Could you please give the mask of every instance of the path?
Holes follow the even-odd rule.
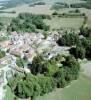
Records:
[[[81,67],[84,71],[83,72],[86,76],[91,77],[91,61],[88,62],[84,64],[85,63],[81,64]]]

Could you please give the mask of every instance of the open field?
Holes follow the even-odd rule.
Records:
[[[74,28],[78,29],[80,26],[81,28],[81,26],[83,23],[84,19],[82,18],[61,18],[55,17],[50,20],[45,20],[44,22],[48,25],[50,25],[51,29],[55,29],[64,28]]]
[[[86,77],[82,76],[80,76],[80,78],[76,81],[75,81],[69,86],[63,89],[58,89],[55,91],[49,94],[42,97],[38,97],[37,100],[91,100],[91,80]]]
[[[7,12],[13,11],[17,12],[15,14],[11,14],[10,12],[10,14],[6,13],[1,13],[0,16],[6,16],[11,17],[15,17],[20,13],[24,13],[24,12],[38,14],[47,14],[51,15],[53,12],[51,9],[50,11],[51,5],[37,5],[33,7],[29,7],[29,5],[23,5],[21,6],[20,6],[8,9],[4,10],[5,11],[9,11]]]
[[[23,12],[38,14],[47,14],[51,15],[54,11],[55,10],[50,10],[51,6],[52,5],[38,5],[34,7],[30,7],[27,5],[23,5],[21,6],[17,6],[19,7],[11,8],[4,11],[10,11],[8,12],[13,11],[17,12],[13,14],[9,13],[1,13],[0,16],[10,17],[14,17],[18,16],[19,13],[25,13]],[[51,26],[51,29],[68,28],[74,28],[78,29],[83,23],[83,21],[84,19],[79,17],[79,18],[74,17],[76,18],[62,18],[54,17],[56,18],[52,18],[52,20],[46,20],[43,22],[47,22],[45,23]],[[67,12],[70,10],[66,9],[63,9],[58,12],[62,13]],[[5,20],[4,22],[6,22]]]
[[[14,17],[18,16],[19,13],[24,13],[24,12],[36,14],[45,14],[50,15],[55,11],[50,9],[51,7],[51,5],[47,4],[49,5],[37,5],[33,7],[29,7],[29,5],[24,5],[13,8],[7,9],[3,11],[10,12],[14,11],[17,13],[2,13],[1,12],[0,17]],[[72,26],[78,28],[82,25],[83,19],[79,18],[61,18],[60,22],[59,19],[55,18],[51,20],[52,21],[47,20],[47,23],[53,26],[53,29],[56,23],[57,25],[55,26],[59,28],[61,25],[61,27],[65,27],[68,26],[69,23],[69,27],[66,28],[68,28]],[[86,13],[87,17],[88,15],[88,20],[89,20],[87,24],[88,24],[89,28],[91,25],[91,10],[82,8],[80,9],[81,13]],[[67,13],[72,10],[75,10],[72,8],[67,9],[69,8],[67,8],[63,8],[65,9],[61,9],[57,12],[61,14],[63,13]]]

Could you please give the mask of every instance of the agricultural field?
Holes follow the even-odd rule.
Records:
[[[17,17],[19,13],[26,13],[41,14],[50,15],[56,10],[52,10],[51,8],[54,2],[60,2],[58,1],[62,2],[59,0],[55,0],[57,1],[53,0],[49,1],[51,0],[44,0],[45,3],[46,1],[46,5],[40,5],[30,6],[27,4],[26,4],[12,8],[2,10],[2,11],[7,12],[16,12],[14,13],[0,13],[0,17]],[[59,29],[60,27],[65,28],[65,27],[68,28],[76,28],[76,29],[80,27],[83,23],[83,18],[59,18],[61,19],[57,18],[52,18],[52,20],[47,20],[43,21],[45,22],[52,27],[50,28],[53,29]],[[85,13],[88,18],[88,22],[87,23],[90,28],[91,24],[91,10],[89,9],[81,8],[79,9],[81,13]],[[59,14],[66,13],[70,13],[68,12],[76,9],[74,8],[65,8],[63,9],[59,9],[61,10],[57,11]],[[83,1],[77,0],[66,0],[66,1],[64,0],[64,2],[69,3],[76,3],[81,2]]]
[[[8,17],[6,16],[10,17],[14,17],[18,16],[19,13],[24,13],[24,12],[36,14],[41,14],[50,15],[55,11],[50,9],[51,7],[51,5],[38,5],[34,7],[30,7],[27,5],[22,5],[24,6],[19,7],[21,6],[15,8],[11,8],[4,11],[12,12],[10,11],[15,11],[16,13],[11,14],[13,13],[1,13],[0,16],[3,17],[1,16]],[[72,18],[64,18],[54,17],[50,20],[46,19],[48,20],[44,20],[44,21],[48,26],[49,24],[51,29],[67,28],[74,28],[78,29],[80,26],[81,28],[81,26],[83,23],[84,19],[82,17],[76,18],[78,17]],[[66,13],[70,10],[66,9],[61,9],[63,10],[58,11],[58,13]]]
[[[16,12],[14,13],[0,13],[0,17],[17,17],[19,13],[23,13],[28,12],[26,13],[41,14],[50,15],[56,10],[51,9],[52,5],[56,2],[63,2],[62,0],[55,0],[57,1],[53,0],[44,0],[42,1],[46,3],[45,5],[41,5],[29,6],[28,4],[24,4],[20,6],[21,5],[19,5],[15,7],[10,8],[2,10],[0,11],[9,12]],[[57,18],[53,18],[52,20],[45,20],[46,23],[51,26],[51,29],[59,29],[60,27],[64,28],[67,27],[65,28],[69,28],[73,27],[71,28],[76,28],[76,29],[80,27],[81,26],[83,22],[83,18],[59,18],[61,19]],[[80,8],[81,13],[85,13],[88,18],[88,20],[89,20],[87,24],[88,24],[89,28],[91,24],[91,11],[90,9]],[[61,14],[63,13],[67,13],[72,10],[75,10],[75,8],[63,8],[65,9],[61,9],[58,11],[57,12]],[[77,3],[82,2],[84,1],[76,0],[64,0],[64,2],[70,4],[71,3]]]
[[[65,18],[55,17],[50,20],[48,20],[48,19],[44,21],[47,25],[49,25],[51,29],[55,29],[66,28],[74,28],[78,29],[80,26],[81,28],[81,26],[83,23],[84,19],[82,18]]]
[[[10,8],[2,10],[0,11],[9,12],[13,12],[13,11],[17,13],[0,13],[0,16],[11,17],[16,17],[19,13],[26,12],[37,14],[51,14],[55,11],[53,10],[51,10],[52,5],[56,2],[63,2],[62,0],[39,0],[44,2],[47,4],[43,5],[29,6],[28,4],[24,4],[20,6],[21,5],[19,5],[15,7]],[[63,1],[69,4],[72,3],[74,3],[83,2],[79,0],[65,0]],[[59,10],[62,11],[63,9]],[[69,9],[64,9],[66,10],[67,10]]]
[[[13,11],[17,12],[13,14],[9,13],[10,14],[5,13],[1,13],[0,16],[4,16],[15,17],[20,13],[24,13],[24,12],[38,14],[52,14],[53,12],[51,9],[50,11],[51,5],[37,5],[33,7],[29,7],[29,5],[25,4],[26,5],[19,6],[17,7],[4,10],[5,11]]]

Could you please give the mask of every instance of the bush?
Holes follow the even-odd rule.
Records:
[[[22,75],[14,75],[14,77],[8,81],[8,84],[11,88],[15,95],[19,97],[25,99],[23,98],[27,98],[31,97],[32,100],[37,98],[36,97],[36,96],[41,95],[41,96],[47,93],[52,92],[55,88],[56,87],[60,88],[60,87],[62,88],[69,84],[70,81],[71,83],[71,80],[74,80],[78,78],[80,69],[80,65],[79,64],[74,57],[71,56],[65,57],[65,61],[62,64],[64,65],[60,68],[58,67],[57,70],[55,68],[58,66],[54,66],[56,65],[54,64],[60,61],[55,62],[55,59],[48,60],[46,64],[45,61],[41,56],[37,56],[39,57],[34,58],[33,63],[34,72],[37,73],[39,72],[40,73],[40,74],[34,75],[29,73],[25,73]],[[47,68],[49,73],[48,72],[46,76],[45,74],[46,73],[41,73],[40,72],[42,72],[42,70],[45,72],[47,71],[44,69],[43,69],[44,67]],[[50,64],[51,66],[51,71],[50,68]],[[44,65],[44,66],[41,65],[45,64]],[[59,56],[57,57],[59,58]],[[32,73],[32,70],[31,71]],[[49,74],[51,75],[48,75]]]
[[[73,56],[74,54],[74,56],[77,60],[78,58],[83,59],[85,58],[86,51],[85,48],[77,46],[76,47],[75,49],[74,47],[70,49],[70,52]]]
[[[66,3],[56,2],[52,7],[51,9],[56,10],[58,10],[62,8],[69,8],[69,5]]]
[[[51,14],[53,15],[58,15],[58,13],[56,11]]]
[[[0,59],[4,57],[5,57],[6,53],[5,52],[0,50]]]
[[[8,26],[7,31],[13,31],[26,32],[35,32],[37,28],[38,29],[45,30],[45,31],[49,30],[49,26],[46,25],[43,21],[43,19],[48,18],[50,17],[46,15],[47,16],[41,15],[37,15],[26,13],[22,13],[20,14],[19,15],[19,16],[11,21],[10,25]]]
[[[0,32],[4,27],[4,25],[1,21],[0,24]]]
[[[63,37],[58,39],[60,40],[57,41],[57,42],[59,46],[72,46],[78,44],[79,44],[80,40],[79,42],[79,36],[77,34],[73,33],[67,33],[61,36]]]
[[[24,60],[20,58],[19,57],[16,61],[16,65],[19,67],[23,67],[24,69]]]
[[[85,2],[87,3],[79,3],[71,4],[70,7],[75,8],[84,8],[91,9],[91,3]]]
[[[83,25],[80,29],[80,35],[83,35],[85,37],[90,37],[91,35],[91,29],[87,27],[83,27]]]

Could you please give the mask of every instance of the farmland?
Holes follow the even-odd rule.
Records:
[[[19,5],[15,7],[10,8],[2,10],[0,10],[6,13],[1,13],[0,12],[0,17],[7,17],[5,18],[10,17],[16,17],[20,14],[18,13],[26,13],[41,14],[48,15],[52,15],[55,10],[50,8],[52,7],[52,5],[56,2],[63,2],[59,0],[54,1],[56,0],[50,0],[52,1],[48,0],[44,0],[42,1],[46,3],[45,5],[41,5],[29,6],[28,4],[24,4],[20,6],[21,5]],[[43,21],[47,23],[46,24],[50,25],[51,29],[67,28],[76,28],[76,29],[80,27],[81,27],[82,23],[83,25],[83,20],[85,19],[81,18],[75,18],[77,17],[73,18],[59,18],[55,17],[57,18],[53,18],[50,20],[45,20]],[[91,22],[91,11],[90,9],[80,8],[79,9],[81,13],[85,13],[88,18],[88,22],[87,23],[90,28]],[[60,13],[58,14],[69,13],[69,11],[73,11],[76,9],[74,8],[63,8],[65,9],[61,9],[56,12]],[[73,3],[77,3],[82,2],[84,1],[76,0],[66,0],[66,1],[64,0],[64,2],[69,3],[67,4]],[[7,13],[8,12],[16,12],[14,13]]]
[[[81,26],[83,23],[84,19],[82,18],[62,18],[55,17],[55,18],[50,19],[52,20],[45,20],[44,22],[52,28],[50,29],[54,29],[67,28],[74,28],[78,29],[80,26],[81,28]]]

